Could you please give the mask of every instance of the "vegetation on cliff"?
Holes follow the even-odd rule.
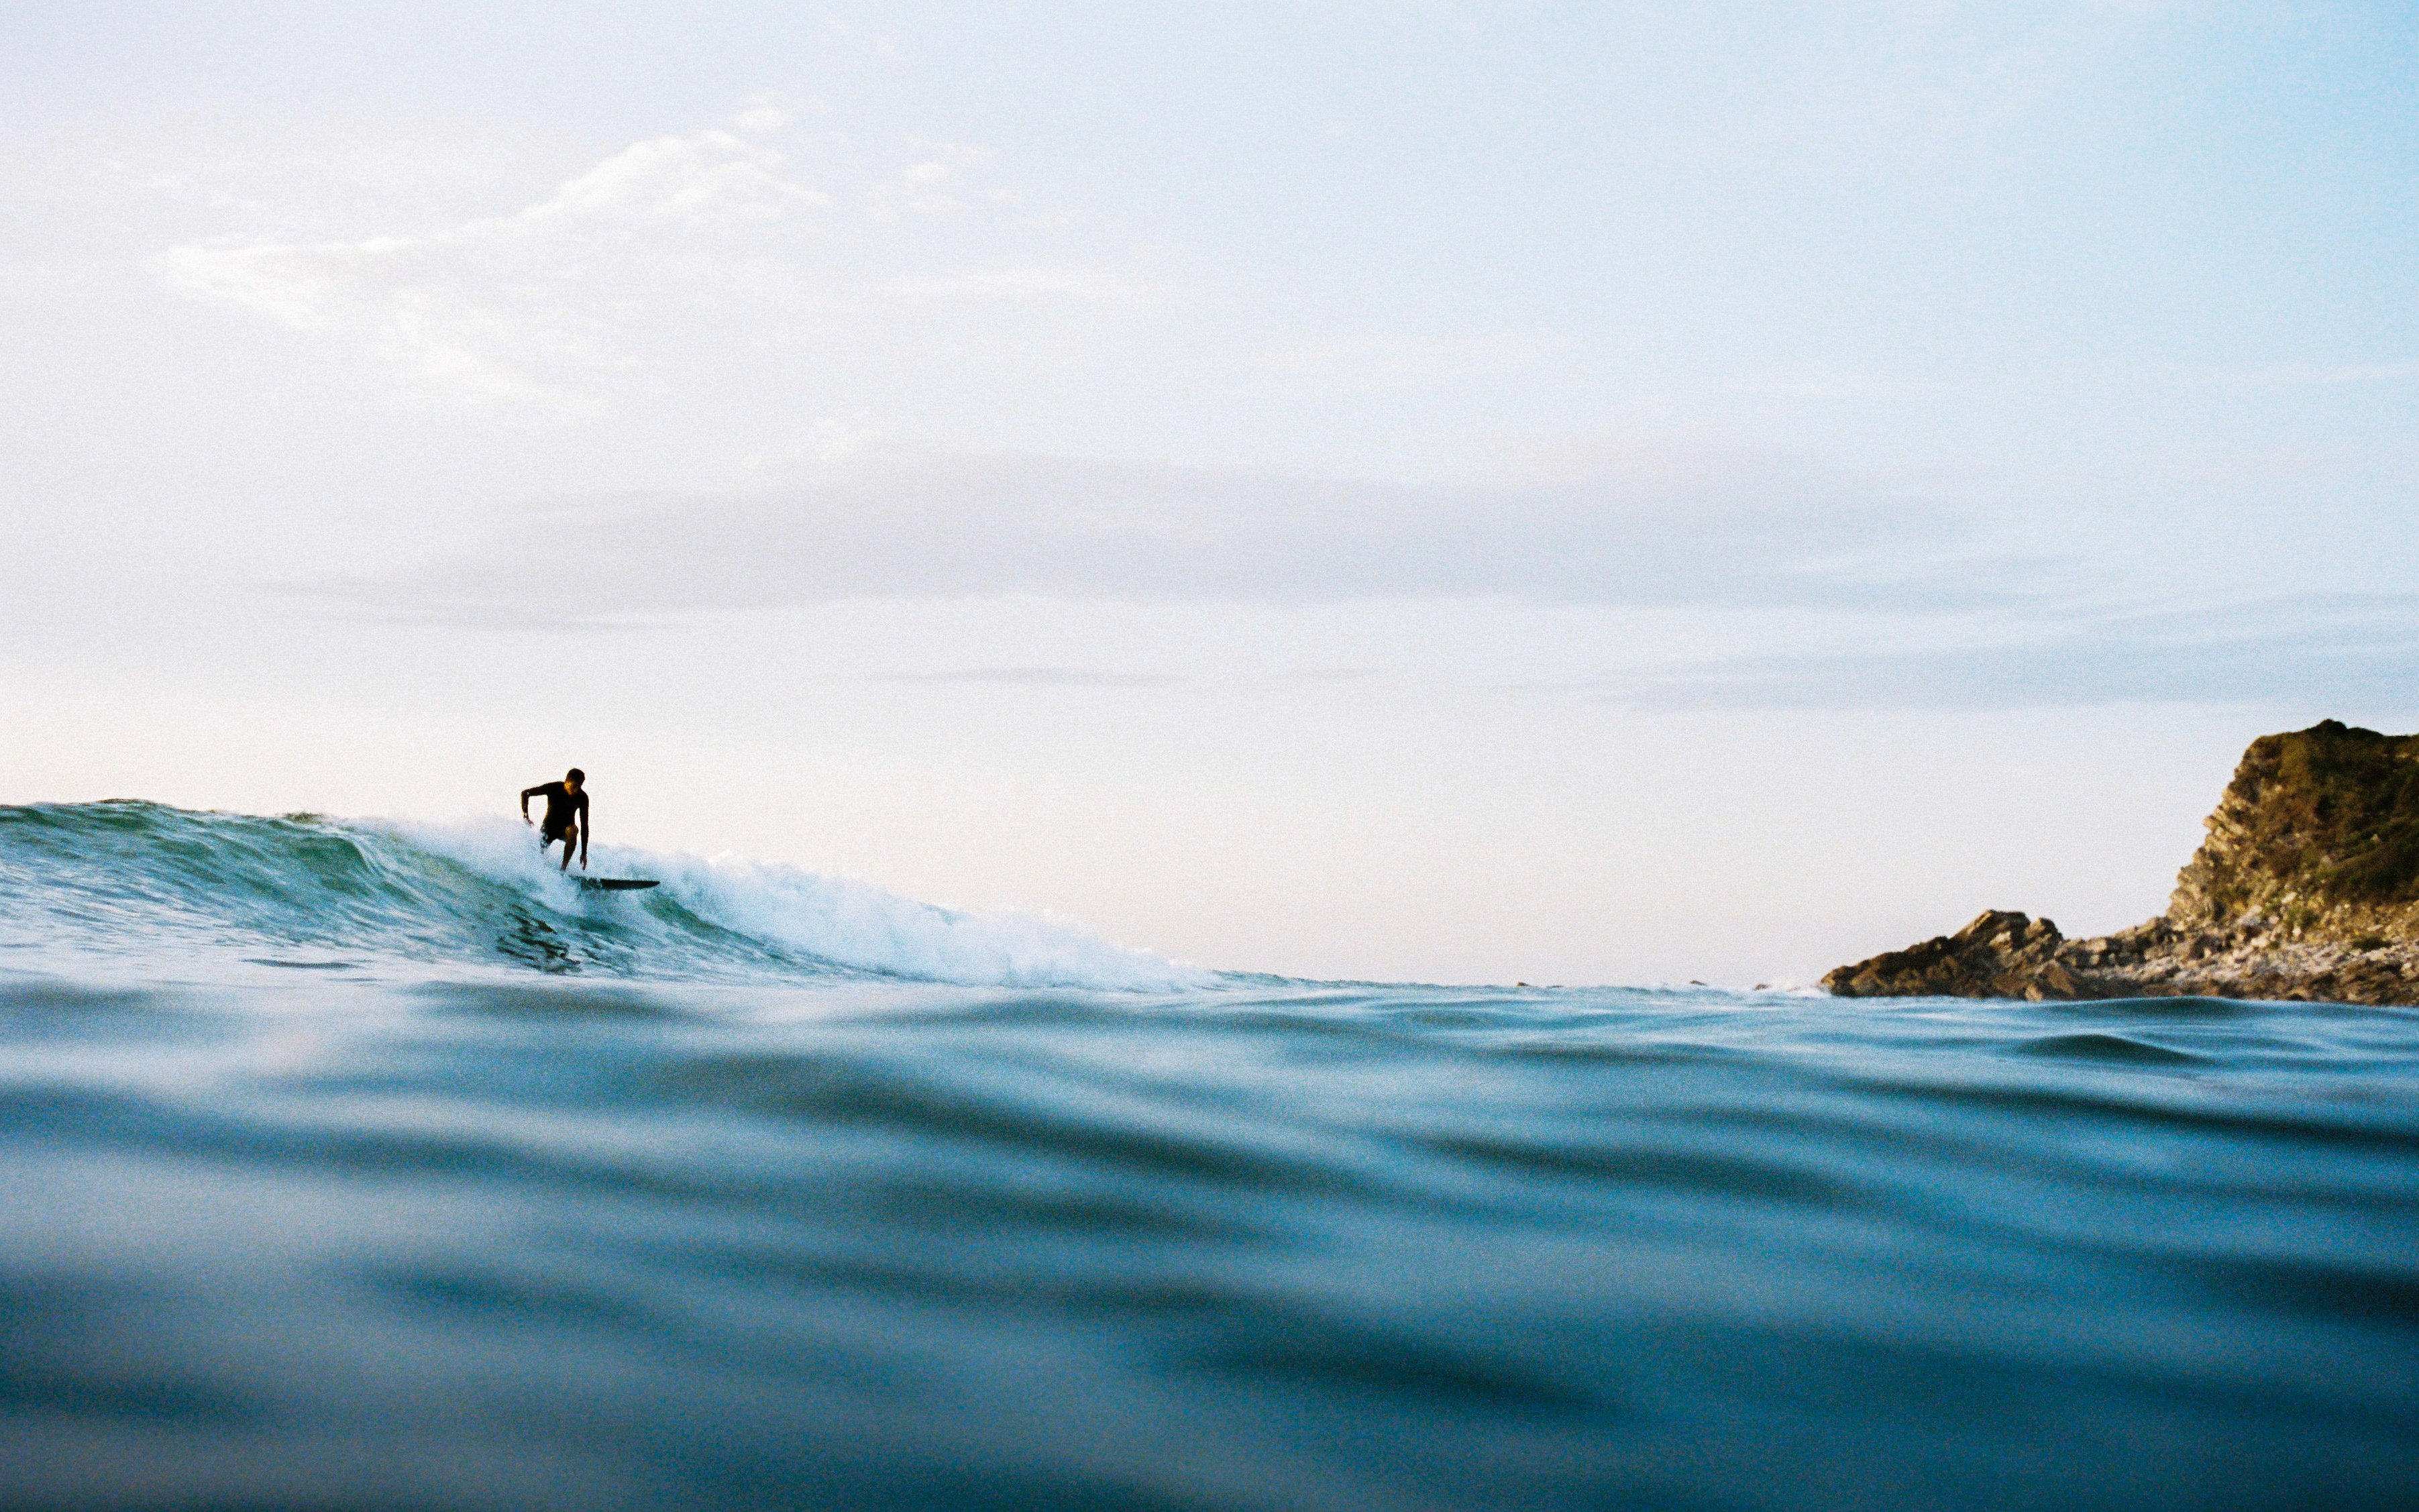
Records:
[[[2051,921],[2011,912],[1988,911],[1959,932],[1833,970],[1823,984],[1841,996],[1940,995],[2068,998],[2184,995],[2419,1004],[2419,736],[2390,736],[2328,720],[2305,731],[2264,736],[2251,743],[2207,825],[2208,838],[2183,869],[2165,915],[2116,934],[2070,942]]]
[[[2419,736],[2391,736],[2329,720],[2305,731],[2260,737],[2252,743],[2208,825],[2209,837],[2180,876],[2166,917],[2180,928],[2232,928],[2252,920],[2272,924],[2290,937],[2398,939],[2419,936]]]

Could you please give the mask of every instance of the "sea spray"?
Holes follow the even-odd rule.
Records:
[[[692,917],[743,939],[793,952],[802,958],[891,977],[970,985],[1067,986],[1118,990],[1163,991],[1208,985],[1216,974],[1110,944],[1065,920],[1013,913],[966,913],[916,902],[867,883],[727,853],[712,857],[609,844],[593,848],[589,871],[661,879],[663,895]],[[368,825],[491,878],[527,890],[560,910],[598,904],[579,894],[558,864],[535,854],[524,826],[501,819],[443,825],[389,821]]]
[[[970,914],[917,903],[868,884],[733,856],[706,858],[608,844],[593,848],[592,870],[662,878],[663,887],[648,895],[587,895],[543,853],[528,827],[500,816],[454,824],[195,812],[144,802],[0,807],[0,877],[11,885],[0,945],[195,959],[303,948],[464,967],[515,965],[691,980],[757,976],[784,982],[839,974],[971,985],[1166,992],[1211,983],[1214,974],[1113,945],[1064,920],[1008,913]]]

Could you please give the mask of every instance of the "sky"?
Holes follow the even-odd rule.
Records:
[[[599,839],[792,862],[960,907],[1051,912],[1186,961],[1322,978],[1534,982],[1791,981],[2011,906],[2093,933],[2156,913],[2246,741],[2328,717],[2398,733],[2419,726],[2419,13],[2406,5],[1910,0],[1826,4],[567,5],[17,4],[0,47],[0,803],[130,796],[250,811],[470,816],[577,762],[591,773]]]

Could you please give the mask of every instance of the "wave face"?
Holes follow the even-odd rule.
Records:
[[[116,804],[0,810],[0,1505],[37,1507],[1095,1509],[1324,1512],[1578,1509],[2410,1508],[2419,1489],[2419,1012],[2196,999],[2038,1005],[1612,988],[1534,990],[1308,983],[1195,973],[1043,922],[970,918],[778,868],[609,853],[668,880],[658,898],[588,900],[538,871],[525,832],[196,814]]]
[[[198,970],[213,960],[343,969],[516,966],[671,980],[816,980],[848,975],[965,984],[1163,990],[1206,984],[1210,974],[1109,945],[1060,922],[1025,917],[967,915],[912,902],[869,886],[771,864],[594,846],[591,872],[661,878],[657,890],[613,894],[584,892],[544,859],[528,826],[504,819],[454,825],[193,812],[138,801],[0,808],[0,878],[14,904],[0,927],[0,948],[117,954],[150,963],[181,956]]]

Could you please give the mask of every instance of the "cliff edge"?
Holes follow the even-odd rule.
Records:
[[[1944,995],[2072,999],[2188,995],[2419,1006],[2419,736],[2391,736],[2329,720],[2304,731],[2262,736],[2250,745],[2206,826],[2209,836],[2183,869],[2165,914],[2113,935],[2068,941],[2050,920],[1989,910],[1958,932],[1835,969],[1822,980],[1826,989],[1843,996]]]

